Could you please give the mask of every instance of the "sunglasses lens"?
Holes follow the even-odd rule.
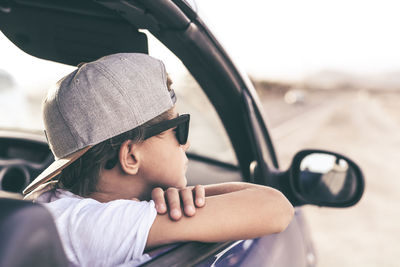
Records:
[[[176,132],[177,138],[180,144],[182,145],[186,144],[188,136],[189,126],[189,121],[185,121],[177,126],[177,130]]]

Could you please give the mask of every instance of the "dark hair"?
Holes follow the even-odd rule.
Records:
[[[171,109],[161,114],[147,122],[131,130],[106,140],[90,148],[85,154],[63,170],[60,175],[57,176],[58,181],[56,187],[68,190],[75,194],[83,197],[87,197],[92,193],[97,192],[97,186],[101,172],[107,166],[111,165],[111,169],[118,161],[118,156],[120,148],[123,142],[130,140],[134,143],[139,143],[144,141],[144,130],[153,125],[162,121],[171,119],[174,115]],[[167,74],[167,87],[170,92],[171,89],[172,81]]]
[[[142,125],[106,140],[90,148],[85,154],[63,170],[57,178],[58,178],[57,188],[65,189],[79,196],[86,197],[92,193],[97,191],[97,186],[102,169],[109,163],[113,161],[117,161],[120,148],[123,142],[130,140],[134,143],[141,143],[144,139],[144,130],[150,126],[173,117],[172,108]]]

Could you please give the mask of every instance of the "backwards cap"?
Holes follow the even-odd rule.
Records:
[[[174,92],[167,89],[167,76],[163,62],[144,54],[132,53],[121,53],[103,57],[93,62],[84,64],[74,71],[60,80],[57,84],[50,89],[43,105],[43,116],[46,136],[51,150],[55,157],[55,162],[45,170],[22,192],[26,194],[57,175],[66,167],[79,158],[93,146],[112,137],[133,129],[143,124],[173,107],[176,100]]]

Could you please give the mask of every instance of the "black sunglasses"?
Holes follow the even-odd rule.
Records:
[[[144,138],[145,139],[155,136],[171,128],[176,127],[174,130],[179,144],[184,145],[187,143],[189,128],[190,115],[188,114],[183,114],[174,119],[163,121],[159,123],[152,125],[149,127],[145,129]]]
[[[152,125],[144,130],[144,139],[147,139],[151,137],[155,136],[171,128],[176,127],[174,130],[177,139],[180,145],[186,145],[187,141],[189,129],[190,114],[183,114],[174,119],[163,121],[159,123]],[[118,156],[117,156],[107,161],[105,165],[105,169],[112,169],[116,164],[118,160]]]

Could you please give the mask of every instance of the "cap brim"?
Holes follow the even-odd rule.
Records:
[[[31,192],[39,186],[44,183],[50,180],[59,174],[60,174],[63,169],[64,169],[79,158],[91,148],[91,146],[88,146],[64,158],[59,159],[55,161],[47,168],[32,182],[24,189],[23,194],[25,195]]]

